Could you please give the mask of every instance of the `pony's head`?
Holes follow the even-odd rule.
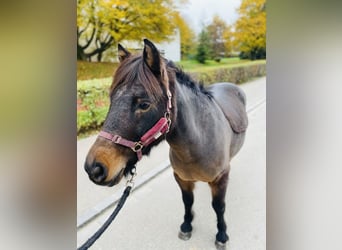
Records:
[[[115,73],[112,84],[110,88],[110,106],[102,130],[87,155],[84,167],[91,180],[97,184],[112,186],[118,183],[124,175],[127,175],[141,157],[142,154],[148,154],[152,146],[156,145],[165,137],[160,135],[166,134],[169,129],[170,123],[171,96],[170,89],[172,80],[172,75],[167,72],[165,61],[160,55],[153,43],[144,38],[144,47],[142,55],[133,55],[119,44],[118,47],[118,52],[120,64]]]

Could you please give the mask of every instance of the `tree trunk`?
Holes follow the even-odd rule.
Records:
[[[102,58],[102,55],[104,51],[99,51],[97,57],[97,61],[100,62],[101,62]]]
[[[87,61],[85,60],[91,61],[91,57],[96,56],[97,61],[101,62],[102,60],[103,54],[106,50],[112,46],[114,42],[114,38],[110,36],[107,36],[109,37],[105,39],[106,41],[107,42],[103,42],[99,41],[99,44],[97,48],[93,48],[91,52],[87,52],[87,54],[85,51],[89,46],[91,43],[91,39],[93,39],[94,35],[95,32],[94,31],[90,39],[87,41],[87,44],[82,46],[83,45],[79,44],[79,40],[78,39],[77,50],[77,60]],[[80,36],[79,33],[78,36]]]
[[[84,53],[84,49],[79,45],[77,45],[77,60],[79,60],[83,61],[87,60],[87,55]]]

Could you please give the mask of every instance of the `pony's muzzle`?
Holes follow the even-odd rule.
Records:
[[[94,164],[92,165],[90,165],[86,162],[84,167],[89,177],[94,183],[99,184],[103,184],[103,183],[107,177],[107,169],[99,162],[94,162]]]
[[[98,137],[97,139],[89,151],[85,161],[84,168],[88,175],[90,180],[96,184],[106,186],[112,186],[118,184],[122,178],[124,174],[124,170],[129,160],[129,156],[125,151],[125,149],[128,153],[133,154],[133,152],[129,149],[124,148],[122,149],[114,144],[110,141],[104,138]]]

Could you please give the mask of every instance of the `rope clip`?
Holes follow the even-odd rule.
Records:
[[[133,167],[130,172],[131,177],[129,178],[131,179],[127,180],[126,185],[126,187],[130,186],[132,190],[134,186],[134,179],[137,174],[136,171],[136,167]]]

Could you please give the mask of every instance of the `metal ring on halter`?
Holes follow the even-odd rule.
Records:
[[[142,148],[145,146],[141,143],[143,142],[138,141],[140,142],[136,142],[134,146],[135,147],[130,148],[135,152],[142,150]]]
[[[171,123],[171,121],[170,116],[171,116],[169,111],[168,111],[166,112],[165,112],[164,116],[167,120],[168,126],[166,133],[168,133],[170,129]]]
[[[168,111],[166,111],[164,115],[165,118],[169,120],[170,118],[170,112]]]

